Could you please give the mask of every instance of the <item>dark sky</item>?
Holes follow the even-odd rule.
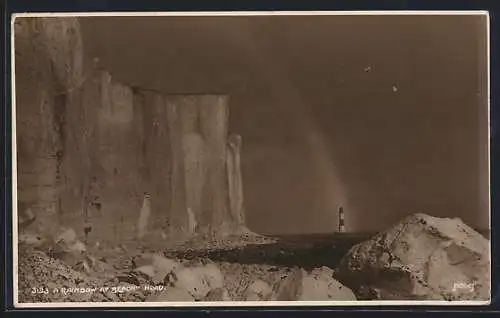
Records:
[[[118,81],[170,93],[222,93],[230,95],[230,129],[243,137],[243,170],[247,216],[251,229],[266,233],[330,232],[336,225],[336,211],[339,204],[345,207],[349,230],[380,230],[410,213],[422,212],[437,216],[460,217],[472,226],[488,228],[487,179],[484,167],[487,162],[487,97],[486,16],[471,16],[395,16],[195,17],[83,18],[84,45]]]

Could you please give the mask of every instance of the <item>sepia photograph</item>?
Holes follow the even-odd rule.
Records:
[[[487,12],[336,12],[47,13],[15,14],[12,19],[13,262],[14,302],[15,307],[238,306],[489,304],[491,297],[489,114],[489,17]]]

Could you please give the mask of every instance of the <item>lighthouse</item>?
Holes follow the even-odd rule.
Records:
[[[343,207],[339,207],[338,214],[338,232],[342,233],[345,232],[345,217]]]

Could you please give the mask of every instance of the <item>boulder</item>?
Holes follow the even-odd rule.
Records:
[[[173,283],[176,288],[182,289],[188,292],[194,299],[198,300],[202,299],[209,293],[211,289],[207,280],[202,277],[200,272],[195,268],[184,268],[175,272],[175,278]]]
[[[244,292],[244,300],[249,301],[263,301],[270,300],[272,295],[273,290],[272,289],[270,285],[262,280],[256,280],[251,283],[247,287]]]
[[[354,290],[359,299],[408,300],[488,300],[490,296],[490,271],[489,240],[457,218],[439,218],[419,213],[407,217],[398,224],[366,241],[353,247],[341,261],[336,274],[337,279]]]
[[[134,267],[134,271],[141,273],[145,275],[150,278],[153,283],[158,284],[163,283],[165,279],[171,272],[180,267],[180,263],[174,260],[169,259],[159,254],[155,254],[147,253],[134,258],[132,262]]]
[[[36,234],[32,233],[21,233],[23,234],[19,234],[18,238],[20,244],[24,244],[29,246],[38,247],[42,247],[45,243],[46,245],[46,239]]]
[[[51,246],[49,248],[48,254],[53,257],[61,260],[71,266],[74,266],[78,263],[85,261],[88,255],[85,244],[79,240],[59,239]]]
[[[276,294],[273,298],[274,298],[278,301],[292,301],[297,300],[298,296],[301,292],[300,288],[302,279],[305,273],[303,269],[298,268],[294,268],[291,273],[282,280],[279,284],[278,290]]]
[[[201,299],[201,301],[231,301],[231,300],[227,292],[224,288],[216,288],[211,290],[210,290],[206,296]]]
[[[152,255],[154,254],[148,253],[143,253],[145,254],[140,254],[133,257],[132,260],[132,266],[134,269],[137,268],[144,266],[152,266]]]
[[[19,211],[18,215],[18,219],[19,231],[23,231],[31,225],[36,219],[36,217],[31,208],[24,208],[24,207],[17,211]]]
[[[356,300],[354,293],[348,288],[333,278],[334,271],[327,267],[323,267],[314,270],[302,279],[302,291],[298,300],[309,301],[334,300],[342,300],[347,301],[352,300]]]
[[[169,259],[161,255],[157,254],[152,254],[152,265],[155,271],[155,276],[152,278],[154,283],[157,284],[162,283],[167,275],[180,266],[180,265],[177,261]]]
[[[210,288],[213,289],[222,288],[224,284],[224,279],[222,273],[218,267],[214,264],[210,263],[200,267],[199,267],[195,269],[199,274],[202,279],[206,280]]]
[[[313,270],[311,273],[307,273],[304,269],[296,269],[284,280],[279,289],[276,298],[279,301],[317,301],[340,300],[347,301],[356,300],[354,293],[348,288],[333,278],[333,270],[327,267],[324,267]]]
[[[62,231],[56,239],[55,242],[57,243],[61,243],[67,245],[69,245],[76,242],[77,238],[76,232],[73,229],[69,228],[71,229],[66,229]]]
[[[85,253],[86,251],[86,247],[84,243],[80,241],[77,241],[67,246],[67,250],[74,253]]]
[[[137,272],[145,275],[151,279],[152,279],[156,276],[156,272],[154,267],[151,265],[144,265],[134,269],[134,272]]]
[[[208,264],[203,266],[188,268],[181,268],[175,271],[174,272],[172,284],[177,288],[183,289],[187,291],[197,300],[202,300],[212,290],[224,287],[223,286],[223,278],[222,274],[217,266],[213,264]]]

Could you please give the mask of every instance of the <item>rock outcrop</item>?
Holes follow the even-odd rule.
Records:
[[[162,301],[222,301],[228,299],[227,293],[223,288],[223,284],[224,278],[219,268],[215,265],[210,263],[202,266],[190,267],[171,267],[171,271],[165,281],[169,286],[160,293],[151,295],[147,299],[147,301],[157,302]],[[138,268],[146,268],[147,264]]]
[[[345,301],[356,300],[354,293],[348,288],[333,278],[333,270],[327,267],[323,267],[314,270],[308,274],[304,269],[295,269],[283,282],[276,296],[276,300],[281,301],[317,301],[340,300]]]
[[[181,266],[177,261],[166,258],[158,253],[154,254],[148,254],[150,253],[141,255],[133,259],[134,272],[140,273],[148,277],[152,284],[163,284],[169,274],[170,274],[175,270],[181,267]]]
[[[419,213],[406,218],[392,228],[380,233],[369,240],[353,247],[341,261],[336,275],[337,279],[354,290],[359,299],[404,300],[488,300],[490,296],[490,266],[489,243],[487,239],[457,218],[438,218]]]
[[[202,300],[212,290],[218,288],[222,288],[223,282],[222,274],[218,268],[215,265],[209,264],[204,266],[191,268],[183,268],[174,272],[174,279],[172,283],[176,288],[180,288],[186,290],[197,300]]]
[[[271,287],[271,286],[262,280],[258,279],[249,284],[244,293],[244,299],[247,301],[261,301],[270,300],[273,291]]]
[[[212,289],[201,301],[207,302],[212,301],[231,301],[227,291],[223,288],[214,288],[216,289]]]

